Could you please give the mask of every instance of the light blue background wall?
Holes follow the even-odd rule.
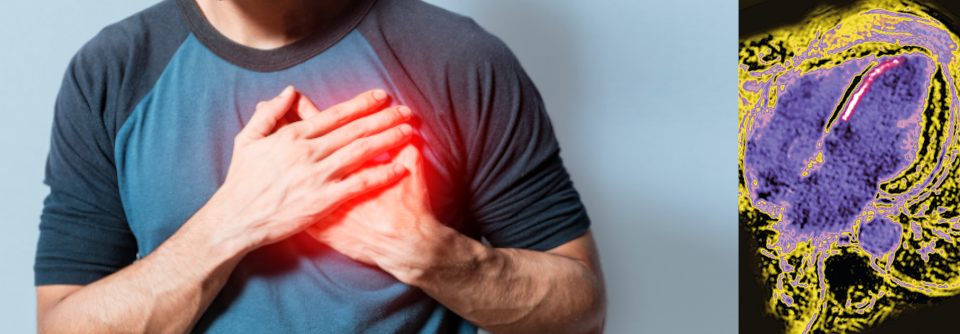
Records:
[[[563,158],[588,208],[600,248],[609,291],[608,333],[735,333],[737,326],[736,249],[737,227],[735,164],[736,144],[735,55],[737,7],[732,1],[526,0],[430,0],[437,5],[471,17],[510,46],[541,91],[560,140]],[[42,201],[48,190],[41,183],[52,118],[52,107],[64,70],[71,56],[101,28],[149,6],[156,1],[111,0],[83,1],[50,0],[46,1],[3,1],[0,5],[0,222],[0,319],[4,333],[35,332],[35,306],[32,268]]]

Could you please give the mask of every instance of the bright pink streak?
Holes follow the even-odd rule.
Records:
[[[847,121],[852,114],[861,97],[869,88],[878,75],[895,66],[902,62],[900,59],[894,59],[891,61],[885,62],[874,69],[868,74],[862,86],[856,91],[847,107],[841,116],[841,121]]]

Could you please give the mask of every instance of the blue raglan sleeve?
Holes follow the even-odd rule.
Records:
[[[410,0],[378,1],[359,28],[401,87],[407,87],[413,97],[422,96],[423,101],[414,100],[414,107],[432,110],[423,122],[432,124],[430,141],[442,150],[449,162],[445,168],[457,173],[468,218],[466,231],[475,236],[483,236],[495,247],[528,249],[542,251],[554,248],[583,235],[592,224],[560,157],[560,149],[540,95],[514,55],[502,41],[480,27],[472,20],[420,1]]]
[[[137,251],[136,241],[127,223],[118,188],[117,174],[114,162],[113,143],[115,116],[109,111],[110,95],[108,91],[109,73],[115,73],[104,60],[105,55],[96,38],[86,45],[70,62],[57,97],[51,139],[44,181],[51,191],[45,200],[39,228],[40,232],[35,261],[35,285],[64,284],[86,285],[113,273],[134,262]]]
[[[583,234],[591,225],[585,209],[560,157],[560,148],[540,94],[513,54],[499,39],[490,36],[477,43],[480,52],[474,53],[464,74],[447,76],[455,87],[457,104],[470,110],[461,114],[472,116],[461,118],[460,127],[466,149],[465,167],[470,197],[470,210],[483,235],[494,247],[521,248],[543,251],[557,247]]]

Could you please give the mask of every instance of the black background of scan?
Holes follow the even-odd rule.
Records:
[[[759,1],[741,0],[739,15],[739,34],[741,38],[780,27],[796,24],[801,21],[805,13],[818,4],[846,5],[855,2],[851,0],[771,0],[744,7]],[[769,290],[764,292],[754,280],[751,268],[757,261],[751,257],[750,233],[739,227],[739,333],[776,333],[782,331],[782,326],[771,317],[763,317],[761,311],[764,295],[769,295]],[[960,314],[960,303],[955,298],[950,302],[933,307],[926,307],[913,311],[907,311],[897,318],[885,321],[881,326],[862,332],[871,334],[904,333],[945,333],[960,332],[956,319]],[[920,3],[935,3],[944,8],[956,17],[960,12],[960,2],[949,2],[945,3],[927,0],[913,0]],[[954,33],[960,35],[960,22],[943,22],[951,26]]]

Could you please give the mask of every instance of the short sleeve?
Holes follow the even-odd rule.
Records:
[[[46,167],[44,183],[50,187],[50,193],[45,199],[40,225],[40,233],[34,267],[36,285],[61,284],[73,284],[86,285],[115,272],[132,263],[137,253],[136,241],[128,226],[119,194],[116,169],[113,158],[112,119],[105,110],[107,101],[106,67],[94,53],[96,45],[88,45],[72,59],[57,97],[49,152]]]
[[[465,68],[468,74],[460,76],[448,76],[453,83],[451,91],[460,91],[457,105],[461,108],[476,108],[461,114],[474,115],[463,119],[468,123],[460,125],[467,148],[466,159],[471,212],[484,237],[495,247],[522,248],[542,251],[551,249],[582,235],[591,226],[586,211],[560,158],[560,149],[542,100],[536,88],[515,57],[500,40],[491,36],[477,46],[480,50]]]
[[[451,173],[458,189],[448,197],[462,200],[469,218],[451,223],[472,237],[483,236],[495,247],[528,249],[542,251],[552,249],[580,236],[590,227],[590,221],[560,157],[560,149],[539,93],[514,56],[504,43],[468,18],[421,1],[411,0],[377,1],[358,28],[375,51],[413,108],[424,112],[424,123],[429,125],[431,138],[426,138],[439,152],[438,169]]]

